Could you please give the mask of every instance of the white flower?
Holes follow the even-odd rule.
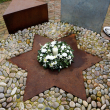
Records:
[[[38,61],[41,62],[41,60]]]
[[[64,46],[65,46],[64,42],[63,45]]]
[[[41,56],[39,62],[43,61],[42,60],[42,57]]]
[[[44,63],[43,66],[46,67],[46,63]]]
[[[57,56],[54,56],[54,58],[57,58]]]
[[[43,47],[43,48],[47,47],[48,44],[46,43]]]
[[[61,48],[63,51],[65,47],[66,49],[66,46],[61,46]]]
[[[72,51],[69,52],[72,54]]]
[[[50,56],[49,59],[52,60],[56,57],[53,56]]]
[[[61,43],[61,41],[57,42],[60,43]]]
[[[52,45],[49,46],[54,47],[53,43]]]
[[[60,66],[60,70],[62,67],[63,66]]]
[[[47,62],[47,60],[48,59],[44,58],[44,62]]]
[[[45,49],[41,49],[41,52],[44,53],[48,50]]]
[[[60,54],[57,54],[57,56],[60,56]]]
[[[69,52],[69,50],[66,51]]]
[[[69,54],[68,59],[71,59],[71,56]]]
[[[62,55],[60,55],[60,58],[62,58]]]
[[[58,49],[60,46],[61,45],[58,45]]]
[[[51,56],[47,55],[46,58],[46,59],[50,59],[51,60],[55,59],[55,56]]]
[[[57,61],[53,62],[54,65],[58,64],[57,63]]]
[[[48,53],[49,52],[52,50],[48,49]]]
[[[56,44],[56,41],[52,41],[51,44],[54,45]]]
[[[68,48],[69,49],[70,49],[69,45]]]
[[[44,58],[49,59],[49,55],[48,55]]]
[[[53,67],[53,63],[52,63],[48,65],[51,67]]]
[[[70,59],[69,63],[70,61],[70,65],[72,61]]]
[[[43,54],[40,54],[40,56],[43,56]]]
[[[67,53],[63,53],[62,56],[66,57],[67,55]]]

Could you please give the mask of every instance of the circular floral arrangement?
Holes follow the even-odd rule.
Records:
[[[48,43],[46,43],[43,47],[42,45],[40,50],[38,50],[38,54],[37,59],[44,68],[50,68],[51,70],[58,69],[59,71],[64,68],[66,68],[64,67],[68,68],[69,64],[70,66],[73,61],[74,56],[73,53],[74,50],[68,45],[67,44],[67,43],[59,41],[53,41]]]

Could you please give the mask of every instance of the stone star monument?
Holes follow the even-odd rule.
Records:
[[[40,43],[43,45],[47,42],[51,42],[53,40],[37,35],[35,35],[33,46],[33,48],[32,50],[28,52],[15,57],[8,60],[19,67],[28,71],[28,75],[27,78],[25,91],[23,100],[25,101],[46,90],[54,86],[56,86],[78,97],[84,100],[88,100],[86,99],[86,95],[83,78],[82,71],[96,63],[102,60],[103,59],[98,57],[87,53],[84,51],[78,49],[77,47],[77,43],[74,34],[73,34],[69,36],[64,38],[59,39],[60,41],[64,41],[69,44],[74,51],[74,63],[70,64],[72,65],[68,67],[63,69],[59,72],[56,70],[53,71],[49,69],[45,69],[41,66],[37,60],[38,51],[40,48],[39,42]]]

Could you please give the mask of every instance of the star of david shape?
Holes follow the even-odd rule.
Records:
[[[71,47],[74,51],[74,63],[73,63],[67,68],[62,69],[59,73],[57,70],[53,71],[49,69],[45,69],[41,66],[37,60],[38,51],[40,48],[39,42],[40,43],[43,45],[47,42],[51,42],[52,40],[48,38],[37,35],[35,35],[33,46],[33,49],[30,51],[22,54],[13,58],[9,59],[9,61],[21,68],[26,70],[28,73],[27,78],[25,91],[23,101],[25,101],[46,90],[54,86],[58,87],[84,100],[87,100],[86,95],[84,83],[82,72],[84,70],[96,63],[102,60],[102,59],[96,56],[94,56],[85,52],[85,51],[80,50],[77,48],[77,44],[74,33],[72,35],[60,39],[60,41],[64,41],[71,46]]]

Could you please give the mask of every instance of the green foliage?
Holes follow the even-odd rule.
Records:
[[[0,0],[0,3],[8,1],[12,1],[10,0]]]
[[[56,41],[54,41],[52,42],[46,43],[43,47],[42,45],[40,50],[38,50],[38,54],[37,59],[42,66],[46,69],[46,68],[50,68],[52,70],[57,69],[59,71],[64,68],[68,68],[69,64],[70,66],[73,61],[74,56],[73,53],[74,49],[73,51],[72,48],[64,42],[58,41],[60,42]],[[53,48],[58,48],[58,54],[54,56],[54,55],[52,51]]]

